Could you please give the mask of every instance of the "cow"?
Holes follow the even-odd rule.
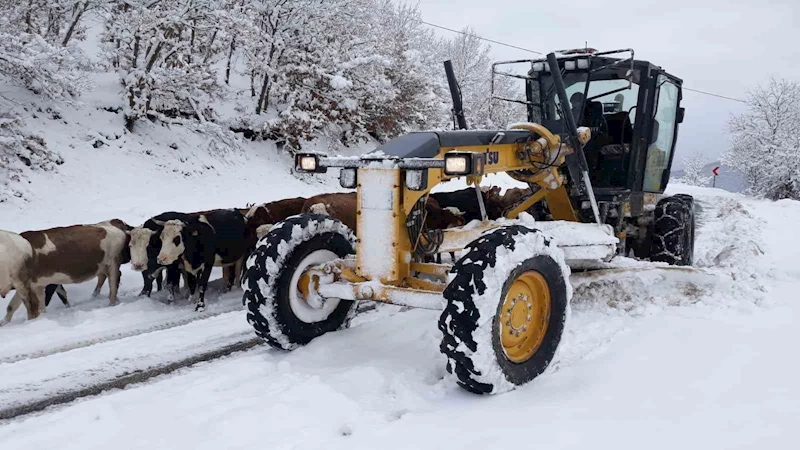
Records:
[[[244,262],[255,248],[257,241],[271,229],[273,225],[293,216],[301,213],[302,207],[307,198],[303,197],[294,197],[261,204],[248,204],[246,209],[237,209],[240,213],[244,215],[247,221],[246,242],[246,250],[242,258],[229,271],[227,266],[223,268],[223,276],[231,285],[238,284],[235,280],[241,280],[244,269]]]
[[[308,199],[303,206],[302,212],[306,213],[328,215],[339,220],[351,229],[357,232],[357,193],[330,193],[315,196]],[[453,209],[442,208],[438,201],[429,197],[426,204],[426,226],[430,229],[444,229],[465,224],[465,222],[460,212]]]
[[[462,190],[451,192],[447,192],[431,193],[430,196],[439,202],[442,208],[454,207],[465,213],[463,217],[467,223],[476,220],[481,221],[482,217],[475,188],[470,187]],[[488,220],[494,220],[502,216],[502,205],[496,202],[490,200],[496,198],[501,188],[496,186],[489,188],[480,190],[486,211]]]
[[[189,215],[181,219],[166,220],[160,235],[161,245],[156,262],[161,265],[169,265],[181,260],[184,270],[196,277],[198,292],[195,311],[203,311],[205,307],[205,293],[211,272],[214,266],[232,266],[241,260],[246,250],[245,238],[247,221],[240,211],[232,209],[217,211],[197,217]],[[233,286],[228,279],[226,290]],[[234,277],[239,278],[240,272],[236,271]],[[191,286],[189,287],[193,297],[195,293]]]
[[[120,278],[120,266],[131,258],[126,250],[129,226],[119,219],[112,220],[90,225],[79,225],[24,232],[19,235],[29,243],[31,252],[24,269],[27,273],[15,283],[16,292],[8,306],[3,324],[8,323],[21,304],[26,304],[29,319],[38,317],[45,307],[45,292],[48,285],[57,285],[81,283],[97,277],[97,284],[93,295],[98,295],[104,282],[109,279],[109,305],[116,305]],[[25,254],[24,250],[17,254]]]
[[[34,305],[30,305],[29,298],[26,291],[28,285],[33,255],[33,251],[29,242],[18,234],[0,230],[0,297],[5,298],[11,290],[16,290],[14,297],[8,307],[7,317],[0,324],[1,326],[10,320],[11,304],[18,298],[25,302],[29,320],[39,316],[39,307],[38,302]]]
[[[335,218],[342,222],[349,228],[355,232],[357,229],[357,195],[354,191],[347,193],[330,193],[313,196],[307,199],[300,210],[304,213],[327,215]]]
[[[457,208],[453,207],[442,207],[437,200],[429,196],[427,200],[426,207],[427,214],[426,219],[426,227],[429,229],[445,229],[453,227],[463,226],[466,222],[464,219],[464,213]]]
[[[248,248],[254,248],[255,244],[258,239],[258,228],[267,225],[273,225],[295,215],[300,214],[307,199],[303,197],[295,197],[257,205],[252,205],[245,214],[247,221],[247,238]]]
[[[529,197],[535,192],[530,188],[509,188],[502,196],[498,196],[500,205],[502,205],[503,215],[509,212]],[[542,202],[538,202],[526,210],[526,212],[532,215],[537,220],[544,220],[553,219],[548,214]]]
[[[520,203],[524,199],[532,194],[532,190],[529,188],[508,188],[501,198],[504,208],[510,208]]]
[[[131,266],[133,270],[142,273],[143,281],[143,287],[140,296],[151,296],[153,281],[156,280],[158,292],[162,289],[162,273],[166,268],[166,284],[168,292],[167,302],[174,302],[174,297],[178,290],[181,272],[179,261],[168,265],[161,265],[156,261],[161,247],[161,233],[164,223],[170,220],[192,218],[192,215],[176,212],[165,212],[149,219],[142,225],[131,230],[129,246],[131,257]]]

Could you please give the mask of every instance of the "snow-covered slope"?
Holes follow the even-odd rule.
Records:
[[[300,180],[290,173],[291,159],[287,152],[280,152],[272,142],[252,142],[237,137],[220,146],[211,145],[216,141],[209,133],[201,133],[179,126],[166,126],[145,121],[137,125],[136,133],[126,133],[122,115],[103,110],[103,96],[96,91],[80,105],[61,105],[58,111],[36,113],[43,103],[23,92],[16,91],[16,101],[30,111],[26,120],[26,131],[43,136],[49,149],[59,153],[65,162],[53,172],[26,172],[28,183],[12,185],[21,193],[19,197],[0,203],[0,229],[18,231],[77,223],[91,223],[116,217],[137,225],[150,216],[169,210],[192,211],[220,207],[243,207],[248,203],[269,201],[289,196],[308,195],[324,190],[340,189],[330,176]],[[116,81],[100,78],[110,91],[107,95],[117,97],[113,87]],[[325,140],[309,144],[309,149],[324,148]]]
[[[707,273],[675,276],[649,272],[594,279],[573,276],[576,287],[571,320],[558,361],[532,384],[502,396],[480,397],[465,393],[445,377],[444,359],[439,353],[438,313],[386,307],[360,315],[352,329],[324,336],[295,352],[283,353],[261,347],[134,386],[0,425],[2,448],[209,448],[331,449],[336,448],[512,448],[518,445],[557,448],[795,448],[800,439],[800,389],[796,388],[800,370],[789,349],[800,337],[796,324],[800,311],[796,293],[800,288],[799,245],[793,235],[800,216],[800,202],[760,202],[720,190],[672,186],[671,191],[694,194],[701,209],[697,235],[697,262]],[[57,374],[67,374],[80,385],[82,371],[93,370],[92,377],[129,369],[138,354],[144,364],[181,352],[198,336],[206,343],[248,331],[243,316],[236,310],[153,335],[126,337],[93,349],[83,348],[37,360],[0,363],[6,389],[0,389],[0,403],[30,397],[32,392],[66,385]],[[168,307],[129,297],[121,307],[105,308],[100,300],[86,301],[75,311],[63,311],[58,304],[45,320],[13,324],[0,330],[10,354],[42,349],[48,338],[53,347],[98,327],[111,327],[162,315]],[[216,308],[236,308],[235,293],[211,303]],[[177,199],[191,199],[185,191],[179,191]],[[94,321],[81,321],[85,314],[96,315]],[[210,197],[208,203],[225,201]],[[131,290],[139,287],[134,277]]]

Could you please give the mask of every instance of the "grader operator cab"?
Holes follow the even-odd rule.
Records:
[[[677,129],[684,113],[680,105],[681,81],[646,62],[634,60],[632,49],[629,58],[611,58],[612,52],[587,51],[551,53],[545,59],[496,63],[492,77],[509,76],[525,80],[526,100],[504,99],[524,103],[529,119],[506,130],[411,133],[388,142],[373,152],[354,159],[305,153],[296,155],[296,171],[314,173],[340,167],[340,185],[356,190],[357,234],[332,216],[302,213],[277,224],[261,239],[246,265],[243,284],[248,323],[272,346],[290,351],[325,333],[347,327],[359,301],[374,301],[442,311],[438,324],[442,337],[440,349],[447,359],[447,369],[459,385],[474,393],[500,393],[531,381],[548,367],[560,343],[572,290],[569,279],[571,271],[609,267],[617,256],[630,254],[675,265],[691,265],[694,229],[693,202],[690,196],[661,197],[668,178]],[[444,230],[427,228],[426,207],[432,189],[441,183],[464,177],[475,189],[483,220]],[[529,186],[528,194],[497,220],[487,220],[479,183],[485,175],[503,173]],[[451,66],[446,64],[459,128],[467,128]],[[529,70],[522,75],[497,68],[516,63],[528,64]],[[450,263],[432,262],[445,252],[457,256]]]

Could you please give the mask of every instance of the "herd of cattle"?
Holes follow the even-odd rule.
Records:
[[[25,304],[29,320],[38,317],[45,309],[53,295],[57,294],[66,307],[70,307],[64,285],[82,283],[97,277],[97,284],[93,295],[97,296],[107,279],[109,286],[109,305],[116,305],[121,273],[120,266],[129,263],[134,270],[142,273],[144,287],[139,295],[150,296],[154,280],[161,291],[163,279],[162,272],[166,272],[167,301],[172,302],[178,291],[181,278],[195,302],[197,311],[205,309],[205,293],[213,267],[222,267],[225,292],[240,284],[243,263],[258,241],[274,224],[301,213],[325,214],[336,218],[355,231],[356,227],[356,193],[324,193],[310,198],[297,197],[236,209],[213,210],[190,213],[166,212],[148,219],[141,226],[133,227],[118,219],[87,225],[77,225],[25,232],[18,234],[0,230],[0,294],[4,298],[13,289],[15,293],[0,325],[7,324],[21,304]],[[430,194],[426,206],[428,228],[445,229],[482,219],[476,189],[468,188],[460,191]],[[510,189],[502,196],[499,187],[480,190],[488,219],[496,219],[530,193],[528,189]]]

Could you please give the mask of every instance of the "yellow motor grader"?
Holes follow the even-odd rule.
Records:
[[[492,77],[511,76],[525,81],[526,100],[502,99],[524,103],[529,120],[504,130],[463,130],[466,126],[452,66],[445,63],[454,103],[454,112],[460,131],[410,133],[385,143],[374,152],[358,157],[330,157],[308,153],[296,154],[296,171],[314,173],[340,167],[340,185],[357,190],[357,234],[331,216],[304,213],[277,224],[261,239],[246,264],[244,301],[249,323],[271,346],[290,351],[325,333],[347,327],[359,301],[373,301],[442,311],[438,325],[442,333],[440,349],[447,359],[447,369],[461,386],[474,393],[501,393],[528,382],[548,368],[561,340],[571,296],[570,271],[590,269],[623,254],[679,265],[691,265],[694,231],[693,203],[690,196],[662,196],[669,174],[678,126],[682,120],[681,81],[646,61],[635,60],[632,50],[601,52],[586,50],[549,53],[545,59],[501,62],[494,64]],[[426,205],[432,189],[443,182],[463,177],[475,188],[483,220],[444,230],[426,228]],[[529,195],[498,220],[487,220],[479,183],[486,174],[504,173],[530,187]],[[458,255],[452,263],[433,262],[435,256],[447,253]],[[507,71],[509,64],[527,64],[524,74]]]

